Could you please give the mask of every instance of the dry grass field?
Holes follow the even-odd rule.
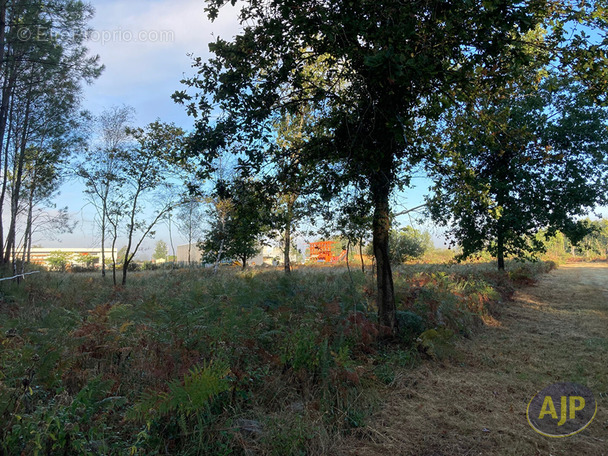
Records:
[[[359,432],[344,443],[342,453],[354,456],[387,455],[446,456],[457,455],[608,455],[608,265],[604,263],[580,263],[565,265],[540,278],[539,283],[517,290],[513,301],[504,304],[494,324],[483,327],[471,340],[460,339],[456,354],[441,364],[426,362],[412,370],[403,371],[393,382],[383,407]],[[526,404],[538,391],[553,383],[566,381],[579,383],[592,388],[598,402],[598,413],[591,425],[582,432],[572,437],[557,439],[540,436],[530,428],[526,419]]]

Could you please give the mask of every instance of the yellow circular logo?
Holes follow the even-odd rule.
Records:
[[[571,436],[585,429],[593,420],[597,412],[597,402],[591,390],[583,385],[572,383],[557,383],[547,387],[533,397],[527,406],[527,418],[530,425],[535,431],[542,435],[555,438],[559,438]]]

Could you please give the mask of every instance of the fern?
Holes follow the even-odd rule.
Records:
[[[134,406],[129,414],[129,418],[139,421],[146,421],[152,416],[165,416],[179,411],[180,418],[206,411],[210,402],[221,393],[229,390],[230,386],[227,376],[231,370],[225,365],[211,363],[200,367],[196,366],[184,375],[183,381],[175,380],[168,383],[168,392],[161,392],[147,391],[143,393],[138,403]]]

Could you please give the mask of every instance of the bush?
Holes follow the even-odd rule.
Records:
[[[412,227],[406,227],[398,231],[392,230],[390,234],[389,247],[389,256],[392,262],[396,264],[404,263],[409,260],[418,259],[422,257],[429,249],[432,245],[429,233],[419,231]]]
[[[422,317],[415,313],[410,311],[397,311],[397,319],[399,330],[399,337],[405,342],[413,342],[421,333],[425,331],[426,326]]]
[[[436,329],[431,329],[423,332],[417,340],[418,347],[421,352],[433,360],[439,360],[447,358],[453,354],[454,350],[454,332],[448,329],[440,327]]]
[[[46,261],[48,264],[50,270],[64,272],[71,263],[72,261],[73,254],[68,252],[62,252],[58,251],[54,252],[47,256]]]
[[[401,264],[407,261],[422,258],[426,252],[430,250],[432,246],[432,241],[428,232],[422,232],[412,227],[406,227],[399,230],[391,230],[389,234],[389,256],[392,263],[397,264]],[[365,250],[366,255],[373,256],[373,244],[370,243]]]

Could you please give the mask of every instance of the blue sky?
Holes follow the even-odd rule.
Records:
[[[179,81],[185,75],[191,74],[189,53],[199,56],[208,56],[208,43],[217,37],[230,38],[238,31],[238,23],[228,7],[225,15],[215,23],[210,23],[205,16],[203,0],[132,0],[128,1],[106,0],[92,1],[97,13],[91,25],[95,31],[89,44],[91,53],[100,55],[106,69],[102,77],[85,90],[85,107],[95,113],[113,105],[127,104],[136,108],[138,124],[143,125],[160,118],[187,128],[191,123],[180,106],[175,105],[169,97],[180,86]]]
[[[204,2],[200,0],[121,0],[93,0],[92,4],[97,11],[90,25],[94,31],[88,46],[92,55],[98,54],[106,68],[101,77],[84,90],[83,108],[95,114],[115,105],[129,105],[136,109],[136,125],[143,126],[159,118],[166,122],[173,122],[187,130],[192,129],[192,119],[187,116],[183,107],[176,105],[170,98],[171,94],[180,87],[180,80],[185,76],[192,74],[190,54],[203,57],[208,55],[208,43],[219,36],[228,39],[235,35],[239,29],[236,14],[227,7],[224,16],[211,24],[204,13]],[[91,207],[87,207],[82,191],[83,187],[76,181],[63,186],[56,202],[59,207],[68,206],[78,224],[72,235],[63,235],[59,240],[37,239],[36,243],[46,246],[79,247],[89,247],[98,245],[98,233],[93,221],[94,213]],[[169,242],[167,230],[161,227],[156,238]],[[155,242],[153,239],[146,244],[148,254]],[[176,234],[176,244],[182,243]]]
[[[143,126],[159,118],[165,122],[173,122],[187,130],[192,130],[193,120],[187,116],[183,107],[175,104],[169,96],[180,87],[180,79],[192,74],[190,54],[204,58],[209,56],[208,43],[219,37],[229,39],[238,33],[239,27],[236,17],[236,8],[225,6],[216,22],[211,23],[204,14],[204,0],[91,0],[97,13],[90,25],[94,30],[89,46],[91,54],[99,54],[106,69],[102,76],[93,84],[85,88],[83,107],[95,114],[114,105],[129,105],[136,109],[136,125]],[[36,243],[44,246],[85,247],[99,246],[99,233],[93,221],[94,214],[92,208],[86,206],[81,185],[73,181],[62,188],[60,197],[56,200],[58,207],[68,206],[78,224],[74,234],[62,236],[60,240],[36,239]],[[417,179],[412,182],[416,187],[397,197],[395,210],[399,211],[421,204],[430,183],[424,179]],[[149,257],[155,241],[161,239],[169,243],[168,229],[159,226],[156,237],[144,244],[143,257]],[[440,232],[431,228],[436,245],[441,246],[445,242]],[[183,240],[174,232],[175,245],[184,244]],[[402,225],[410,223],[409,217],[399,221]],[[606,214],[606,208],[601,208],[598,212]]]
[[[226,5],[216,22],[212,23],[205,16],[203,0],[97,0],[93,0],[96,14],[90,25],[95,30],[88,45],[91,54],[98,54],[106,68],[102,76],[93,84],[85,88],[83,107],[95,114],[114,105],[129,105],[136,109],[136,125],[142,126],[159,118],[166,122],[173,122],[187,130],[192,130],[192,119],[187,116],[183,107],[175,104],[169,96],[180,87],[180,79],[192,74],[190,54],[205,58],[208,54],[208,43],[219,37],[229,39],[238,33],[239,29],[235,8]],[[79,247],[96,247],[99,242],[98,230],[93,222],[94,212],[85,202],[80,184],[73,182],[63,186],[57,205],[61,207],[68,206],[78,224],[73,234],[61,236],[60,240],[39,239],[35,242],[44,246]],[[399,210],[421,204],[426,185],[423,181],[418,189],[408,192],[408,197],[398,197]],[[168,230],[161,225],[155,238],[145,243],[142,257],[148,257],[153,250],[154,243],[160,238],[169,244]],[[185,243],[174,231],[175,245]]]

